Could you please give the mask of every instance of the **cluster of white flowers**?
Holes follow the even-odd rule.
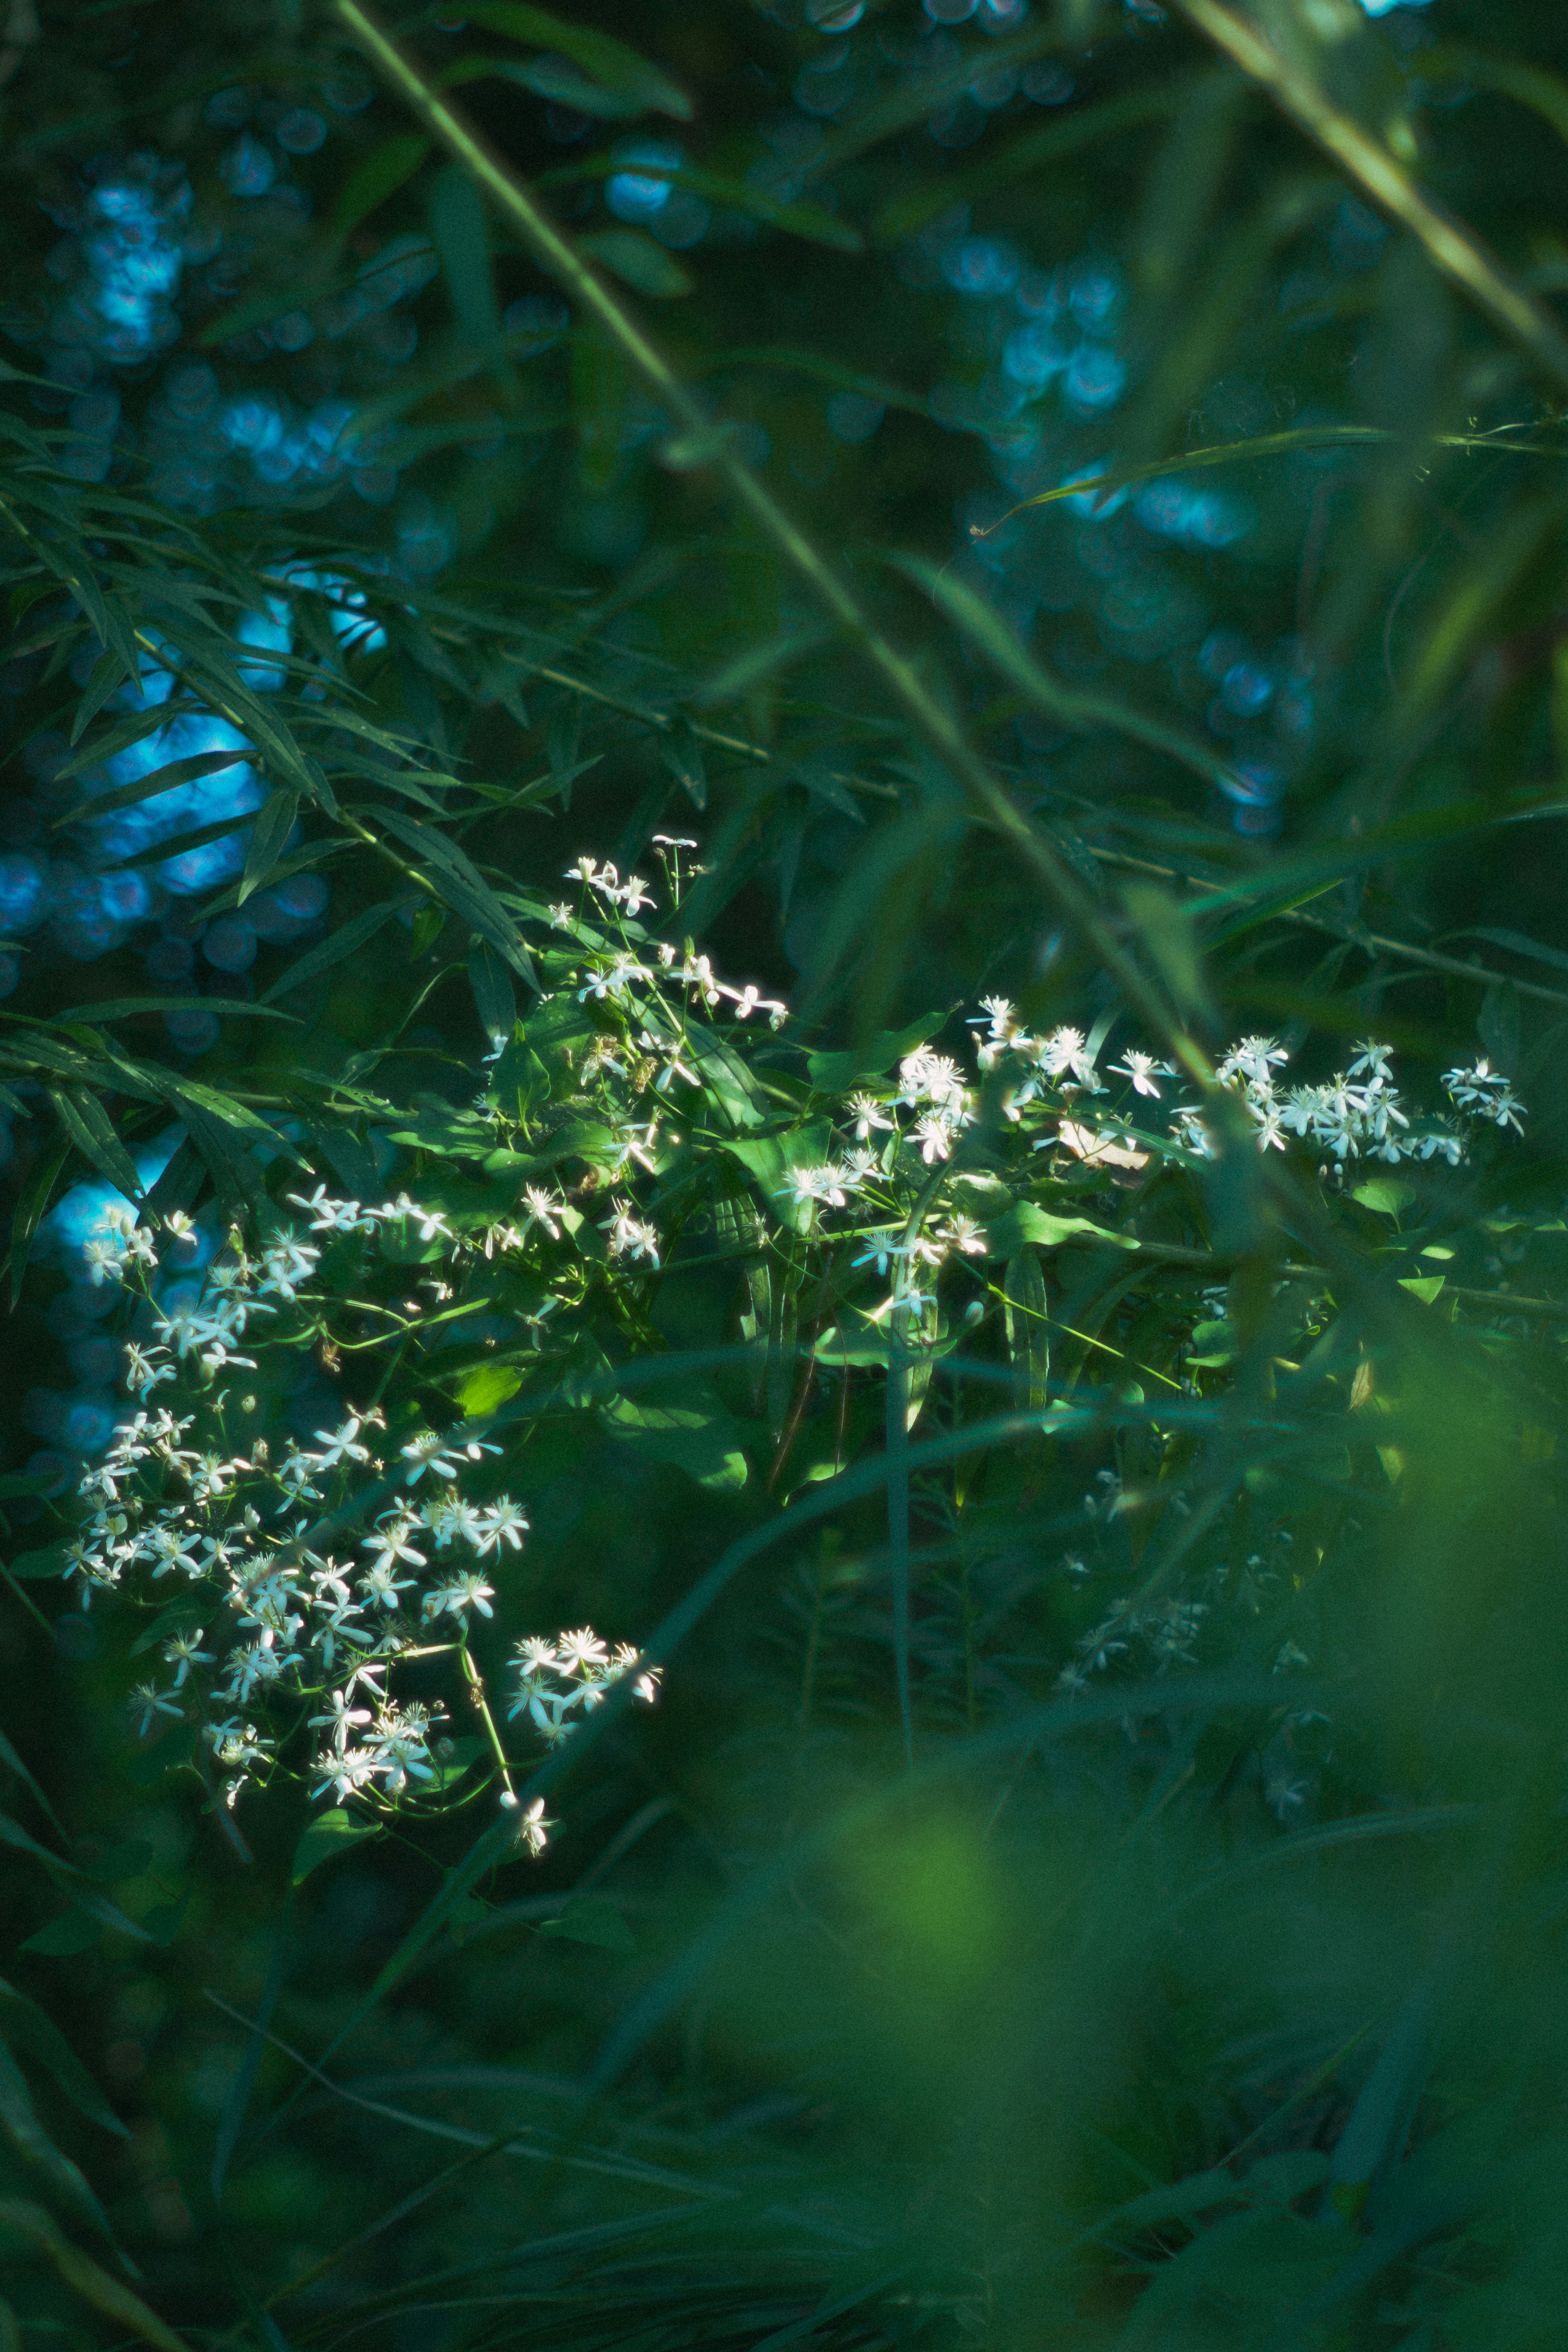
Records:
[[[1466,1154],[1469,1121],[1522,1131],[1523,1108],[1509,1082],[1485,1060],[1446,1072],[1442,1083],[1455,1115],[1414,1121],[1392,1074],[1392,1048],[1373,1039],[1360,1042],[1349,1069],[1321,1084],[1281,1089],[1278,1075],[1290,1058],[1287,1048],[1271,1036],[1247,1036],[1231,1048],[1216,1067],[1217,1081],[1243,1103],[1255,1127],[1259,1150],[1288,1149],[1291,1138],[1309,1140],[1331,1166],[1364,1157],[1387,1161],[1442,1159],[1456,1166]],[[1015,1122],[1031,1104],[1070,1108],[1079,1094],[1107,1093],[1092,1046],[1077,1029],[1063,1027],[1039,1038],[1024,1034],[1006,998],[984,999],[986,1031],[976,1055],[983,1071],[1002,1068],[1009,1081],[1002,1108]],[[1173,1067],[1142,1052],[1130,1051],[1110,1071],[1130,1082],[1134,1096],[1159,1101]],[[1213,1156],[1216,1148],[1201,1103],[1184,1102],[1171,1113],[1170,1134],[1184,1150],[1200,1158]],[[1114,1118],[1101,1122],[1106,1142],[1129,1140],[1127,1123]],[[1088,1131],[1075,1127],[1070,1140],[1079,1149]],[[1136,1139],[1146,1149],[1160,1139],[1144,1135]]]
[[[660,1670],[645,1668],[637,1649],[620,1644],[611,1653],[590,1626],[560,1634],[552,1643],[532,1637],[517,1644],[517,1690],[509,1712],[509,1720],[526,1714],[547,1746],[556,1746],[573,1727],[569,1718],[578,1709],[584,1715],[601,1703],[607,1689],[629,1674],[634,1674],[634,1696],[650,1704],[656,1696]]]
[[[499,1564],[521,1552],[530,1527],[524,1509],[506,1493],[479,1501],[463,1493],[461,1479],[500,1448],[461,1431],[414,1430],[382,1460],[372,1448],[387,1422],[380,1409],[351,1412],[308,1445],[258,1437],[237,1450],[227,1438],[230,1390],[215,1385],[222,1373],[256,1365],[232,1349],[251,1319],[294,1303],[298,1324],[324,1303],[300,1294],[321,1253],[290,1231],[277,1234],[252,1257],[236,1233],[202,1277],[175,1281],[174,1301],[158,1303],[159,1237],[131,1211],[114,1215],[92,1276],[134,1286],[153,1333],[127,1343],[127,1385],[138,1393],[179,1381],[189,1411],[140,1407],[78,1486],[83,1518],[64,1556],[84,1595],[115,1589],[163,1602],[161,1654],[172,1676],[138,1685],[131,1700],[143,1737],[163,1718],[197,1721],[231,1808],[247,1780],[268,1774],[305,1732],[318,1733],[309,1765],[312,1797],[397,1799],[439,1783],[441,1706],[397,1699],[386,1684],[400,1664],[460,1653],[469,1696],[484,1720],[507,1801],[513,1798],[509,1764],[467,1651],[470,1613],[491,1618]],[[525,1682],[518,1707],[552,1745],[639,1658],[625,1646],[613,1654],[587,1630],[521,1645]],[[389,1223],[454,1242],[446,1218],[403,1195],[375,1210],[318,1187],[310,1196],[289,1195],[320,1234],[364,1235]],[[178,1215],[164,1222],[164,1259],[187,1255],[195,1229]],[[538,1805],[521,1816],[520,1837],[538,1853],[548,1826]],[[481,1244],[487,1256],[522,1239],[512,1228],[492,1228]],[[639,1670],[636,1695],[653,1698],[655,1676]],[[531,1216],[548,1224],[548,1202],[530,1196]],[[291,1325],[271,1334],[285,1344],[300,1336]],[[327,1548],[348,1535],[347,1558]],[[314,1522],[304,1506],[326,1506]]]
[[[686,1002],[700,1002],[711,1011],[727,1000],[736,1018],[745,1022],[754,1011],[767,1013],[772,1028],[780,1029],[788,1015],[787,1004],[763,996],[753,983],[738,989],[716,977],[710,958],[696,952],[689,941],[681,956],[668,941],[656,947],[654,966],[647,965],[630,947],[597,959],[579,994],[579,1001],[625,1000],[634,988],[663,982],[680,992]],[[592,890],[607,906],[633,917],[657,903],[647,882],[633,874],[623,883],[614,864],[600,865],[585,854],[566,870],[566,879],[580,881],[585,895]],[[645,1050],[670,1060],[679,1053],[679,1037],[662,1032],[644,1032]],[[577,934],[579,913],[564,902],[548,910],[557,929]],[[677,850],[696,846],[694,842],[657,835],[655,841]],[[690,1071],[679,1071],[692,1083]]]

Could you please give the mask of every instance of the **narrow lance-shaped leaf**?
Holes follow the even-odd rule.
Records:
[[[342,246],[358,226],[419,169],[429,151],[430,141],[417,134],[398,133],[378,144],[356,167],[340,188],[328,226],[328,234],[335,245]]]
[[[52,2186],[112,2244],[113,2232],[96,2196],[77,2164],[55,2145],[39,2122],[25,2076],[4,2042],[0,2042],[0,2125],[20,2155],[47,2177]]]
[[[393,914],[416,903],[410,893],[377,903],[340,927],[324,940],[306,951],[271,984],[262,1000],[264,1005],[305,985],[363,947]]]
[[[1166,754],[1210,782],[1223,785],[1235,782],[1231,769],[1204,745],[1162,721],[1105,698],[1080,695],[1063,687],[1039,665],[1001,615],[969,586],[924,559],[902,555],[894,560],[1014,686],[1041,710],[1074,730],[1110,729]]]
[[[98,1097],[87,1092],[68,1093],[61,1089],[51,1096],[56,1112],[71,1140],[97,1171],[131,1199],[140,1199],[143,1189],[133,1162],[115,1134],[107,1113]]]
[[[124,2332],[135,2336],[157,2352],[190,2352],[187,2344],[169,2327],[134,2293],[66,2238],[46,2209],[26,2200],[0,2200],[0,2223],[21,2233],[47,2256],[63,2281],[89,2305]]]
[[[477,342],[499,346],[501,330],[489,256],[488,215],[474,182],[459,164],[447,166],[436,178],[430,193],[430,224],[458,320],[465,333]]]
[[[1049,1359],[1049,1342],[1046,1284],[1037,1249],[1025,1245],[1008,1260],[1004,1279],[1004,1331],[1014,1372],[1015,1399],[1020,1409],[1038,1411],[1047,1403]]]
[[[241,905],[263,884],[285,851],[298,817],[299,794],[280,788],[272,793],[253,822],[237,901]]]
[[[381,824],[417,856],[433,887],[445,903],[483,938],[537,994],[540,983],[517,930],[489,887],[459,846],[442,834],[393,809],[379,812]]]
[[[126,2126],[109,2105],[97,2084],[47,2013],[34,2000],[0,1979],[0,2026],[8,2039],[45,2066],[75,2105],[100,2127],[123,2137],[129,2137]]]
[[[464,11],[469,25],[572,59],[595,83],[636,105],[687,121],[693,112],[690,99],[669,77],[626,45],[578,21],[563,20],[544,10],[515,0],[477,0]]]
[[[13,1215],[10,1243],[11,1293],[13,1307],[20,1301],[29,1252],[35,1234],[73,1148],[68,1137],[51,1150],[45,1148],[25,1185]]]

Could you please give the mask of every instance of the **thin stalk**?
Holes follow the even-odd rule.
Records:
[[[1220,0],[1176,0],[1182,14],[1258,85],[1379,205],[1415,235],[1435,265],[1561,385],[1568,386],[1568,338],[1546,309],[1518,283],[1466,224],[1451,215],[1415,183],[1382,142],[1329,100],[1313,79],[1289,62],[1258,27]]]
[[[512,1808],[519,1802],[512,1780],[510,1763],[489,1706],[483,1679],[474,1664],[465,1638],[459,1641],[458,1647],[460,1663],[469,1688],[471,1701],[481,1718]]]
[[[1048,842],[1020,811],[968,741],[958,721],[924,683],[916,666],[880,632],[845,582],[728,442],[628,310],[579,256],[522,182],[464,119],[446,102],[357,0],[334,0],[335,12],[348,32],[409,109],[474,178],[538,262],[606,332],[681,429],[712,448],[711,463],[732,494],[837,625],[856,640],[913,728],[961,785],[975,814],[1017,850],[1068,920],[1163,1045],[1202,1087],[1214,1085],[1213,1066],[1118,940],[1090,897]]]

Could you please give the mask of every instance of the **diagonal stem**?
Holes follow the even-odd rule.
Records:
[[[878,629],[849,587],[730,445],[633,316],[557,228],[525,184],[434,89],[357,0],[334,0],[336,13],[351,35],[414,114],[469,173],[520,236],[531,256],[618,346],[679,427],[713,446],[711,461],[731,492],[836,624],[857,640],[912,727],[960,782],[973,812],[1017,850],[1077,933],[1172,1055],[1205,1088],[1214,1083],[1209,1059],[1176,1020],[1053,845],[1016,805],[942,701],[927,688],[915,665]]]
[[[1390,213],[1417,237],[1434,263],[1561,385],[1568,386],[1568,337],[1550,311],[1516,280],[1471,230],[1417,185],[1381,141],[1328,99],[1313,80],[1283,58],[1260,29],[1223,0],[1176,0],[1185,17],[1252,79],[1384,211]]]

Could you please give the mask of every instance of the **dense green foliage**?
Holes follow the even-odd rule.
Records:
[[[1568,397],[1568,32],[1538,9],[1324,0],[717,0],[549,13],[500,0],[370,18],[350,0],[14,0],[0,32],[7,241],[1,270],[0,1161],[10,1223],[4,1360],[0,2346],[640,2346],[1543,2352],[1563,2335],[1564,1503],[1568,1213],[1564,404]]]

